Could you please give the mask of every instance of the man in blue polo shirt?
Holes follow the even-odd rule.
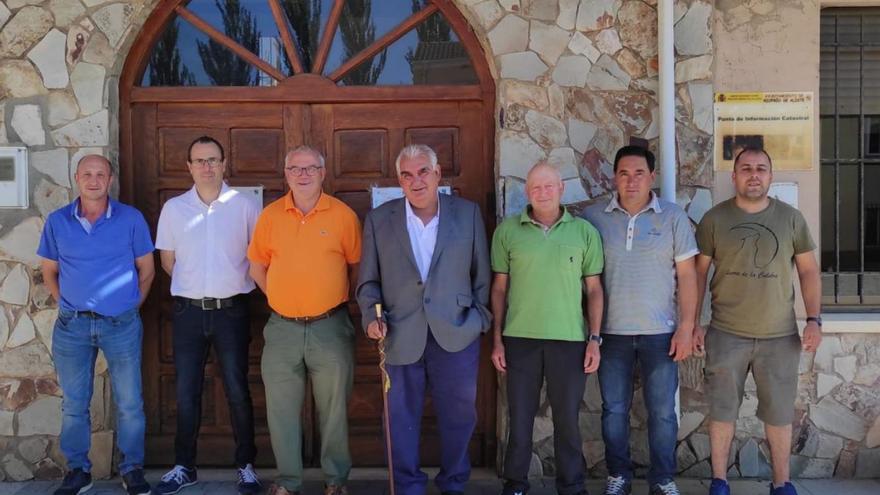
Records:
[[[90,489],[92,484],[88,454],[91,434],[89,406],[93,390],[94,368],[98,350],[103,351],[109,368],[114,401],[117,409],[117,445],[122,454],[119,470],[123,477],[123,485],[129,495],[147,495],[151,490],[143,475],[145,422],[141,382],[141,355],[142,325],[137,309],[147,296],[154,275],[153,246],[147,224],[139,211],[109,198],[108,191],[113,178],[111,163],[100,155],[87,155],[79,161],[74,178],[81,195],[74,202],[51,213],[47,219],[37,253],[42,259],[42,272],[46,286],[60,306],[54,328],[52,348],[54,361],[63,396],[60,446],[69,470],[55,495],[77,495]]]
[[[604,495],[626,495],[630,494],[633,469],[629,449],[629,422],[635,364],[639,364],[643,394],[648,414],[648,434],[651,465],[647,474],[651,495],[679,495],[673,478],[676,472],[676,442],[678,425],[675,406],[675,397],[678,384],[678,362],[688,357],[691,352],[697,299],[695,257],[698,252],[693,230],[685,212],[675,204],[659,199],[651,190],[655,176],[655,158],[651,152],[639,146],[625,146],[617,152],[614,164],[616,192],[610,201],[597,203],[586,210],[583,216],[601,233],[605,259],[603,282],[607,296],[603,336],[602,359],[598,374],[603,403],[602,428],[609,474]]]

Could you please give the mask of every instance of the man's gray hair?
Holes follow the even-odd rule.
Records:
[[[320,166],[324,167],[325,163],[325,159],[321,152],[314,148],[307,145],[301,145],[289,150],[285,156],[285,166],[288,159],[293,155],[303,153],[310,154],[314,156],[318,161]]]
[[[433,149],[426,145],[420,144],[411,144],[404,147],[397,156],[395,163],[395,168],[398,175],[400,174],[400,164],[403,159],[413,159],[419,157],[425,157],[429,159],[432,169],[439,170],[437,155]]]

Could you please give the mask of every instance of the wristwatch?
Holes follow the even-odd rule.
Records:
[[[807,317],[806,320],[807,324],[808,323],[812,321],[816,323],[821,329],[822,325],[822,318],[820,317]]]
[[[599,335],[595,335],[591,334],[588,339],[588,343],[590,341],[595,341],[601,348],[601,346],[603,342],[603,338]]]

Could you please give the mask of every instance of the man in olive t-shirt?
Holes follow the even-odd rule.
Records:
[[[713,477],[709,495],[730,495],[726,477],[729,450],[748,372],[753,373],[759,402],[757,416],[763,421],[771,452],[773,478],[770,495],[793,495],[797,492],[788,479],[794,404],[797,391],[797,375],[801,349],[808,352],[815,351],[821,339],[820,298],[820,274],[813,251],[815,247],[804,218],[798,210],[767,195],[772,178],[771,158],[764,150],[747,148],[737,155],[732,176],[736,191],[735,197],[718,204],[705,214],[697,230],[697,242],[701,253],[697,259],[698,295],[702,298],[710,265],[714,263],[715,271],[711,281],[712,317],[708,333],[695,322],[694,349],[700,352],[705,342],[707,391],[711,420],[709,426]],[[794,310],[793,266],[796,266],[808,317],[803,339],[799,339]]]

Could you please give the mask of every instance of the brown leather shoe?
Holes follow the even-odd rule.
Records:
[[[326,485],[324,492],[324,495],[348,495],[347,487],[343,485],[334,485]]]
[[[267,492],[267,495],[300,495],[299,492],[293,492],[288,490],[282,486],[277,484],[272,484]]]

